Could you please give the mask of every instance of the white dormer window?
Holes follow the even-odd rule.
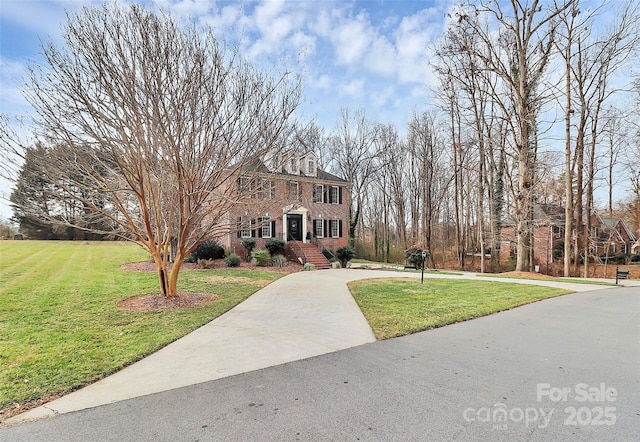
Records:
[[[281,167],[282,162],[282,158],[280,154],[276,155],[274,155],[271,160],[272,166],[271,170],[277,172],[281,172],[282,166]]]
[[[301,158],[301,163],[302,171],[306,176],[315,177],[317,176],[317,171],[318,163],[316,155],[312,152],[309,152]]]
[[[299,166],[298,159],[295,157],[294,157],[290,159],[290,173],[293,174],[298,174],[299,172]]]

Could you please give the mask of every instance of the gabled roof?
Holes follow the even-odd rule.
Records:
[[[618,224],[626,231],[627,235],[630,239],[631,242],[634,242],[636,239],[635,233],[631,231],[626,224],[623,218],[609,217],[599,217],[602,223],[603,231],[608,232],[612,232],[610,231],[615,230],[619,237],[621,235],[617,231]],[[624,239],[620,237],[620,241]]]
[[[564,225],[565,219],[565,210],[563,206],[552,204],[534,204],[533,211],[533,218],[535,225],[539,226],[560,225]],[[512,218],[508,218],[503,222],[503,226],[515,226],[515,222]]]
[[[290,173],[285,170],[278,172],[274,172],[269,169],[261,159],[256,157],[249,161],[241,169],[243,172],[255,172],[268,174],[277,176],[303,178],[316,178],[325,181],[331,181],[341,183],[349,183],[344,179],[323,170],[319,168],[316,168],[317,172],[316,177],[310,177],[301,171],[297,174]],[[313,152],[309,151],[304,155],[299,158],[302,158],[308,154]]]
[[[541,225],[564,225],[565,221],[565,208],[562,206],[554,204],[535,204],[533,208],[533,218],[536,224]]]

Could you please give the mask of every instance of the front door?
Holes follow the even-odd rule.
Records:
[[[302,215],[293,215],[289,214],[291,215],[287,215],[287,222],[288,240],[302,241],[303,237],[302,228]]]

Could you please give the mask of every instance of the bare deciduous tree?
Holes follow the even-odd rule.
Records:
[[[560,15],[565,31],[558,42],[566,67],[565,79],[566,87],[565,130],[566,134],[565,151],[566,206],[565,219],[565,251],[564,274],[569,277],[569,259],[573,258],[576,274],[580,261],[580,255],[584,256],[584,272],[588,274],[590,248],[589,240],[595,183],[597,170],[596,151],[602,131],[602,117],[605,101],[618,90],[609,80],[612,75],[636,49],[640,36],[638,29],[638,6],[636,2],[625,2],[616,15],[616,23],[602,35],[595,37],[591,35],[591,30],[600,10],[582,17],[576,1]],[[575,246],[571,257],[572,226],[575,220]],[[572,153],[572,116],[575,121],[575,146]]]
[[[349,241],[352,246],[356,235],[356,229],[361,218],[365,195],[369,183],[379,166],[377,160],[377,154],[374,149],[375,127],[367,118],[364,111],[360,110],[352,115],[348,108],[342,108],[341,113],[341,119],[330,137],[330,145],[333,170],[339,175],[345,178],[351,184],[351,197],[349,201]]]
[[[479,40],[477,45],[469,48],[475,58],[482,61],[483,66],[501,80],[492,91],[492,97],[502,108],[502,113],[510,116],[516,167],[518,175],[515,191],[515,217],[517,236],[517,254],[516,271],[528,271],[532,269],[532,221],[533,189],[535,178],[537,147],[537,116],[545,94],[540,90],[541,78],[550,61],[557,25],[557,16],[575,0],[568,0],[548,8],[544,7],[539,0],[526,1],[510,0],[505,12],[500,1],[492,0],[481,6],[468,5],[458,19],[471,27]],[[490,26],[493,21],[497,26],[497,31]]]
[[[89,222],[98,215],[109,227],[106,232],[139,244],[150,253],[157,268],[162,294],[176,296],[178,275],[182,261],[199,243],[236,227],[225,216],[230,208],[250,195],[237,192],[236,179],[239,172],[251,173],[250,161],[274,149],[299,101],[300,95],[299,83],[286,74],[274,77],[262,74],[241,60],[237,53],[217,41],[210,30],[200,31],[194,27],[180,28],[172,18],[139,6],[110,4],[97,8],[85,8],[77,14],[69,16],[63,35],[65,46],[60,48],[50,44],[42,47],[48,69],[33,68],[26,96],[37,114],[38,136],[53,154],[39,172],[57,188],[50,196],[76,208],[70,214],[59,213],[51,220],[91,230]],[[11,128],[6,121],[2,126],[2,146],[6,156],[15,159],[26,155],[25,146],[11,134]],[[174,266],[168,267],[171,247],[176,256]],[[53,151],[58,147],[64,147],[64,155]]]

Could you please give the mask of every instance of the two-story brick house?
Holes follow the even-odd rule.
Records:
[[[228,224],[237,227],[220,239],[223,246],[239,255],[243,253],[241,239],[249,237],[256,238],[257,247],[264,248],[267,238],[279,238],[287,242],[289,251],[293,244],[297,250],[302,245],[311,244],[318,250],[325,248],[335,248],[347,244],[348,228],[349,186],[345,180],[322,170],[318,166],[318,158],[312,151],[302,155],[291,153],[255,162],[246,173],[239,173],[235,181],[238,193],[244,193],[248,196],[243,203],[235,205],[228,215]]]

